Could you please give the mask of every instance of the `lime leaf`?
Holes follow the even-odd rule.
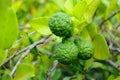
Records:
[[[11,76],[9,74],[5,74],[2,76],[2,80],[13,80]]]
[[[79,33],[86,27],[87,23],[85,20],[83,20],[79,22],[77,26],[74,27],[77,28],[79,31]]]
[[[115,75],[110,75],[107,80],[113,80],[117,77]]]
[[[64,7],[65,0],[51,0],[56,4],[57,4],[63,11]]]
[[[93,0],[83,0],[87,2],[86,6],[87,5],[89,5]]]
[[[86,26],[81,32],[80,35],[86,39],[91,41],[91,38],[87,29],[86,30]]]
[[[32,27],[33,28],[41,34],[43,35],[47,35],[51,33],[51,32],[48,26],[48,19],[50,18],[46,17],[38,17],[40,18],[36,18],[30,21],[30,24]]]
[[[60,77],[62,72],[61,69],[57,69],[53,72],[52,76],[52,80],[59,80]]]
[[[0,49],[0,67],[2,63],[3,63],[7,56],[6,52]]]
[[[87,7],[86,2],[87,1],[81,1],[77,3],[73,10],[73,12],[74,16],[80,20],[82,17]],[[79,11],[79,12],[78,13],[78,11]]]
[[[103,64],[98,62],[94,62],[91,67],[92,68],[98,68],[105,69],[105,68]]]
[[[115,80],[120,80],[120,76],[116,77],[118,78],[112,79]]]
[[[90,70],[89,69],[94,61],[94,59],[92,58],[87,60],[86,60],[84,69],[86,70]]]
[[[93,0],[88,6],[85,12],[84,17],[87,21],[89,23],[91,20],[96,10],[98,5],[99,5],[100,1],[101,0]]]
[[[12,3],[12,5],[17,13],[17,11],[18,11],[23,3],[23,1],[21,0],[17,1],[16,1]]]
[[[92,23],[91,23],[86,26],[86,27],[91,38],[93,39],[94,37],[97,33],[97,27]]]
[[[30,64],[26,63],[23,63],[19,64],[16,71],[16,76],[15,74],[14,80],[27,80],[32,77],[34,76],[34,67]]]
[[[10,6],[11,2],[10,1],[12,0],[8,1],[10,0],[0,0],[0,8],[2,11],[0,13],[0,38],[1,36],[0,41],[0,48],[3,49],[9,48],[17,38],[18,34],[18,24],[16,15],[14,11]]]
[[[64,7],[65,11],[69,14],[72,14],[72,12],[74,5],[73,4],[73,0],[67,0],[64,5]]]
[[[6,11],[7,8],[11,6],[12,2],[12,0],[0,0],[0,5],[1,13],[0,14],[1,14],[5,11]]]
[[[103,36],[99,34],[95,35],[95,36],[93,40],[94,50],[95,50],[94,57],[97,59],[101,60],[105,60],[109,58],[110,57],[109,48],[108,47],[105,39],[104,36]]]

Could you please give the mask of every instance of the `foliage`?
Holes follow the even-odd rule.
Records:
[[[120,63],[120,34],[120,6],[120,0],[0,0],[0,10],[1,8],[0,17],[0,80],[44,80],[48,79],[55,80],[120,80],[119,74],[120,68],[119,69]],[[77,59],[71,64],[53,63],[57,60],[53,56],[59,53],[58,57],[62,55],[63,57],[67,52],[68,56],[59,60],[63,61],[68,58],[74,59],[70,57],[77,57],[78,53],[78,49],[74,43],[74,38],[68,42],[67,41],[66,37],[61,38],[51,33],[48,23],[51,16],[57,12],[61,12],[66,14],[73,22],[73,31],[71,36],[73,37],[77,35],[82,36],[85,40],[89,42],[84,42],[85,44],[78,42],[80,46],[85,45],[91,44],[94,49],[94,54],[90,59],[86,60]],[[63,46],[61,52],[54,51],[58,43],[65,46]],[[63,51],[63,48],[67,50],[68,51]],[[73,54],[77,54],[76,56],[72,56]],[[11,72],[15,69],[15,73]],[[61,20],[62,24],[64,21]],[[12,56],[12,58],[8,58]]]

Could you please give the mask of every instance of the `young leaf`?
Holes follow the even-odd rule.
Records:
[[[91,23],[86,26],[86,27],[91,38],[93,39],[94,37],[97,33],[97,27],[92,23]]]
[[[5,11],[6,11],[7,8],[11,6],[12,2],[12,0],[0,0],[0,4],[1,14]]]
[[[0,67],[2,63],[3,63],[7,56],[6,52],[0,49]]]
[[[23,63],[19,64],[16,71],[16,76],[15,74],[14,80],[27,80],[32,77],[34,76],[34,69],[32,65],[27,63]]]
[[[91,20],[96,10],[98,5],[99,5],[100,0],[93,0],[88,6],[85,12],[84,17],[87,21],[89,23]]]
[[[65,11],[69,14],[72,14],[72,12],[74,5],[73,4],[73,0],[67,0],[64,5],[64,7]]]
[[[87,29],[86,30],[86,26],[81,32],[80,35],[84,37],[86,39],[91,41],[91,38]]]
[[[82,17],[87,7],[86,2],[87,1],[82,1],[78,2],[75,6],[73,10],[73,15],[80,20]]]
[[[76,28],[79,30],[79,34],[82,30],[83,32],[84,27],[85,28],[87,24],[88,23],[84,20],[80,21],[75,27]]]
[[[59,80],[60,77],[62,72],[61,69],[57,69],[53,72],[52,76],[52,80]]]
[[[56,4],[57,4],[63,11],[64,7],[65,0],[51,0]]]
[[[10,1],[12,0],[8,1],[10,0],[0,0],[0,8],[2,11],[0,13],[0,38],[1,36],[0,41],[0,48],[3,49],[9,48],[17,38],[18,34],[18,24],[16,15],[14,11],[10,6],[11,2]]]
[[[120,76],[118,76],[118,77],[113,80],[120,80]]]
[[[105,39],[102,35],[98,34],[96,35],[95,36],[93,40],[94,50],[95,50],[94,57],[97,59],[101,60],[105,60],[109,58],[110,57],[109,48],[108,47]]]
[[[87,60],[86,59],[84,70],[89,70],[89,69],[94,61],[94,59],[92,58]]]
[[[11,76],[9,74],[5,74],[2,76],[2,80],[13,80]]]
[[[37,31],[41,34],[43,35],[47,35],[51,33],[51,32],[48,26],[48,19],[50,18],[46,17],[41,17],[34,19],[30,21],[31,26]]]
[[[83,0],[87,2],[86,6],[87,5],[89,5],[93,0]]]
[[[98,62],[93,62],[91,68],[98,68],[105,69],[105,67],[102,63]]]

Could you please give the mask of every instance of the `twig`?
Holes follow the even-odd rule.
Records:
[[[25,51],[29,48],[27,47],[23,49],[17,52],[16,52],[11,56],[4,61],[2,65],[6,64],[6,63],[16,56]]]
[[[109,47],[110,50],[120,52],[120,48]]]
[[[115,44],[119,49],[120,47],[120,45],[111,34],[110,32],[106,32],[105,35],[106,33],[106,38],[107,38],[109,42],[109,40],[113,43],[111,44]]]
[[[120,37],[119,32],[119,30],[117,30],[120,26],[120,21],[116,27],[115,25],[115,27],[112,31],[112,33],[116,36]]]
[[[28,46],[19,51],[14,53],[13,55],[6,59],[2,65],[6,64],[6,63],[16,56],[25,51],[32,45],[36,45],[35,46],[39,44],[43,44],[40,42],[44,41],[46,41],[51,35],[44,37],[43,39]],[[43,42],[43,43],[44,43],[45,42]]]
[[[47,80],[51,80],[51,75],[52,73],[56,68],[58,64],[58,62],[59,61],[55,60],[50,68],[47,73]]]
[[[31,29],[31,26],[20,26],[19,29],[22,30],[27,29]]]
[[[18,65],[19,63],[20,65],[20,63],[29,53],[31,49],[29,49],[25,52],[26,53],[22,55],[17,62],[15,66],[11,72],[11,76],[14,76],[16,69]]]
[[[14,76],[16,69],[18,65],[29,53],[34,47],[40,44],[43,44],[50,36],[51,35],[47,36],[40,40],[41,41],[36,42],[29,46],[20,51],[19,53],[22,52],[26,51],[19,59],[16,64],[12,71],[11,72],[11,76]]]
[[[120,21],[117,26],[116,26],[114,30],[117,30],[119,28],[120,24]]]
[[[120,13],[120,9],[118,10],[111,15],[107,18],[101,22],[100,26],[102,29],[102,25],[107,21],[113,17],[117,14]]]
[[[120,71],[120,66],[116,64],[116,63],[111,60],[106,60],[106,62],[107,62],[112,66],[118,70]]]

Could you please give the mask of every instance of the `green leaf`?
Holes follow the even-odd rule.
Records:
[[[21,6],[24,2],[22,0],[18,0],[18,1],[12,3],[12,5],[14,8],[16,12],[21,8]]]
[[[87,5],[89,5],[93,0],[83,0],[87,2],[86,6]]]
[[[120,80],[120,76],[118,76],[118,77],[113,80]]]
[[[87,7],[86,2],[87,1],[81,1],[77,3],[74,8],[73,11],[74,16],[80,20],[83,16],[84,13]]]
[[[83,20],[79,22],[74,28],[75,29],[76,27],[79,31],[80,34],[81,30],[82,32],[85,27],[86,27],[87,23],[85,20]]]
[[[0,49],[0,67],[2,63],[3,63],[7,56],[6,52]]]
[[[48,26],[48,19],[50,18],[46,17],[41,17],[34,19],[30,21],[31,26],[37,31],[41,34],[44,35],[52,34],[51,33],[51,32]]]
[[[115,75],[110,75],[107,80],[114,80],[116,78]]]
[[[119,55],[118,53],[117,58],[116,64],[120,66],[120,53]]]
[[[5,11],[6,11],[7,8],[11,6],[12,2],[12,0],[0,0],[0,4],[1,14]]]
[[[103,36],[99,34],[95,35],[95,36],[93,40],[94,50],[95,50],[94,57],[97,59],[101,60],[105,60],[109,58],[110,57],[109,48],[108,47],[105,39],[104,36]]]
[[[16,70],[16,76],[15,74],[14,80],[27,80],[32,77],[34,76],[34,67],[30,64],[26,63],[23,63],[19,64]]]
[[[99,5],[100,1],[101,0],[93,0],[88,6],[85,12],[84,17],[87,21],[88,23],[91,22],[93,16],[96,10],[98,5]]]
[[[86,60],[84,69],[86,70],[90,70],[89,69],[94,61],[94,59],[92,58],[87,60]]]
[[[80,2],[80,0],[66,0],[65,4],[64,5],[64,11],[71,15],[74,14],[72,13],[74,8],[76,4]]]
[[[9,48],[17,38],[18,34],[18,24],[16,15],[13,9],[14,8],[9,7],[11,3],[9,2],[12,0],[8,1],[10,0],[0,0],[0,9],[4,11],[1,11],[0,14],[0,38],[1,36],[0,41],[0,48],[3,49]]]
[[[102,63],[96,62],[94,62],[91,67],[92,68],[98,68],[105,69],[105,67]]]
[[[64,7],[65,11],[69,14],[72,14],[72,11],[74,7],[73,2],[73,0],[67,0],[64,5]]]
[[[11,76],[9,74],[5,74],[2,76],[2,80],[13,80]]]
[[[38,69],[37,73],[36,78],[38,80],[46,80],[46,71],[43,66],[42,68],[41,66],[40,70],[38,67],[37,71]]]
[[[63,80],[70,80],[71,77],[64,77]]]
[[[62,73],[61,69],[56,69],[56,71],[54,71],[52,76],[52,80],[59,80],[60,77]]]
[[[65,0],[51,0],[56,4],[57,4],[63,11],[64,7]]]
[[[94,38],[94,37],[97,33],[97,27],[92,23],[91,23],[86,26],[86,27],[88,31],[88,32],[92,39]]]
[[[91,38],[87,29],[86,30],[86,26],[81,32],[80,35],[86,39],[91,41]]]

